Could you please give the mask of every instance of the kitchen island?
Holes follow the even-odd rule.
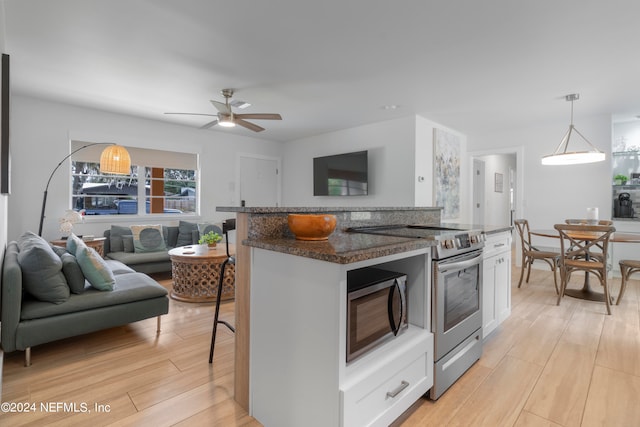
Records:
[[[217,211],[234,212],[237,220],[236,311],[236,366],[235,399],[264,425],[359,425],[374,422],[386,426],[432,386],[433,337],[430,331],[430,257],[433,240],[348,233],[346,228],[386,224],[440,224],[440,208],[221,208]],[[408,288],[410,329],[393,341],[349,364],[345,360],[345,329],[346,279],[348,271],[368,266],[373,266],[402,271],[412,278],[412,285]],[[289,231],[286,220],[289,213],[329,213],[338,216],[338,227],[326,242],[304,242],[295,240]],[[395,397],[398,386],[406,388]]]

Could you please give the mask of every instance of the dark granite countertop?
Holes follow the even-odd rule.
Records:
[[[336,231],[325,241],[301,241],[291,237],[252,239],[242,241],[245,245],[268,250],[342,264],[347,264],[394,254],[432,247],[436,244],[435,240],[429,239],[419,239],[368,234],[352,233]],[[492,234],[511,230],[511,226],[492,226],[486,227],[456,224],[460,228],[482,230],[486,234]],[[453,227],[452,223],[442,225]]]
[[[250,239],[243,241],[244,245],[268,250],[342,264],[347,264],[374,258],[421,249],[428,248],[435,244],[434,240],[372,235],[366,234],[336,232],[330,236],[328,240],[322,241],[302,241],[287,237],[259,239],[254,240]]]
[[[366,226],[384,224],[408,224],[435,225],[440,224],[440,216],[442,208],[434,207],[216,207],[217,211],[249,214],[249,222],[248,238],[243,240],[243,244],[252,247],[342,264],[347,264],[415,250],[427,249],[435,245],[436,241],[431,238],[415,238],[355,233],[344,231],[350,227]],[[304,241],[296,240],[287,227],[287,217],[288,213],[331,213],[338,217],[338,226],[327,241]],[[464,224],[442,222],[442,226],[467,230],[482,230],[487,234],[511,230],[509,226],[495,226],[487,227]]]

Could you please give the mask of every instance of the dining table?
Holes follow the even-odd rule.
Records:
[[[595,291],[590,287],[589,278],[589,273],[586,271],[583,287],[580,289],[566,289],[564,294],[573,297],[593,301],[604,302],[604,293]],[[610,235],[609,243],[640,243],[640,233],[622,232],[617,231]],[[559,232],[555,229],[531,229],[530,234],[535,236],[559,239],[560,237]],[[587,234],[581,235],[578,234],[574,236],[579,239],[589,240],[589,237],[594,237]]]

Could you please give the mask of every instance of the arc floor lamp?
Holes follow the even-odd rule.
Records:
[[[44,221],[48,190],[51,180],[55,173],[65,161],[77,152],[89,147],[97,145],[108,145],[102,152],[100,158],[100,169],[101,173],[111,174],[126,175],[130,174],[131,160],[128,151],[123,147],[114,143],[94,143],[87,144],[73,151],[62,159],[53,170],[49,177],[44,191],[39,228],[38,235],[42,236],[43,223]]]

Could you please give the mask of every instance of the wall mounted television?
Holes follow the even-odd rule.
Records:
[[[314,196],[359,196],[368,194],[368,151],[360,151],[348,153],[319,157],[313,159],[313,170]]]

